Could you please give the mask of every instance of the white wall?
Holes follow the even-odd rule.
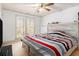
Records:
[[[79,6],[75,6],[77,7],[72,7],[59,12],[52,13],[43,17],[41,29],[41,33],[46,33],[47,31],[47,24],[49,23],[58,21],[59,22],[70,22],[76,20],[78,20],[78,18]]]
[[[21,13],[8,10],[3,9],[2,13],[3,23],[3,37],[4,41],[3,39],[4,43],[6,41],[11,41],[16,39],[16,17],[19,16],[23,17],[26,21],[28,16],[29,17],[30,17],[34,19],[35,21],[36,28],[35,29],[36,31],[34,32],[39,33],[40,32],[39,27],[40,29],[39,25],[40,21],[40,17],[28,15],[27,14],[23,14]]]

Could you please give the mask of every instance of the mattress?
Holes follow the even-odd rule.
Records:
[[[68,52],[72,47],[74,47],[76,44],[77,43],[77,40],[71,37],[71,36],[69,36],[67,34],[58,33],[58,32],[57,33],[37,34],[36,35],[26,35],[23,40],[28,42],[28,44],[31,44],[38,52],[41,53],[42,55],[44,55],[44,56],[64,56],[66,52]],[[58,33],[58,34],[57,33]]]

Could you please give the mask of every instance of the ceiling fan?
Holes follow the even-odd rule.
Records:
[[[54,3],[41,3],[39,7],[38,12],[40,12],[40,9],[44,9],[44,10],[48,11],[52,10],[50,8],[51,5],[54,5]]]

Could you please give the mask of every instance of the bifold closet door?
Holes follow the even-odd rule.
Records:
[[[9,42],[13,40],[15,40],[15,24],[16,26],[15,21],[15,14],[13,12],[5,10],[3,10],[2,15],[3,27],[3,42]]]

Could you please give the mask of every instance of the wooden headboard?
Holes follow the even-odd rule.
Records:
[[[55,30],[59,30],[64,31],[68,33],[73,36],[78,37],[78,22],[74,21],[75,22],[67,23],[48,23],[47,30],[48,33],[50,33],[54,31]]]

